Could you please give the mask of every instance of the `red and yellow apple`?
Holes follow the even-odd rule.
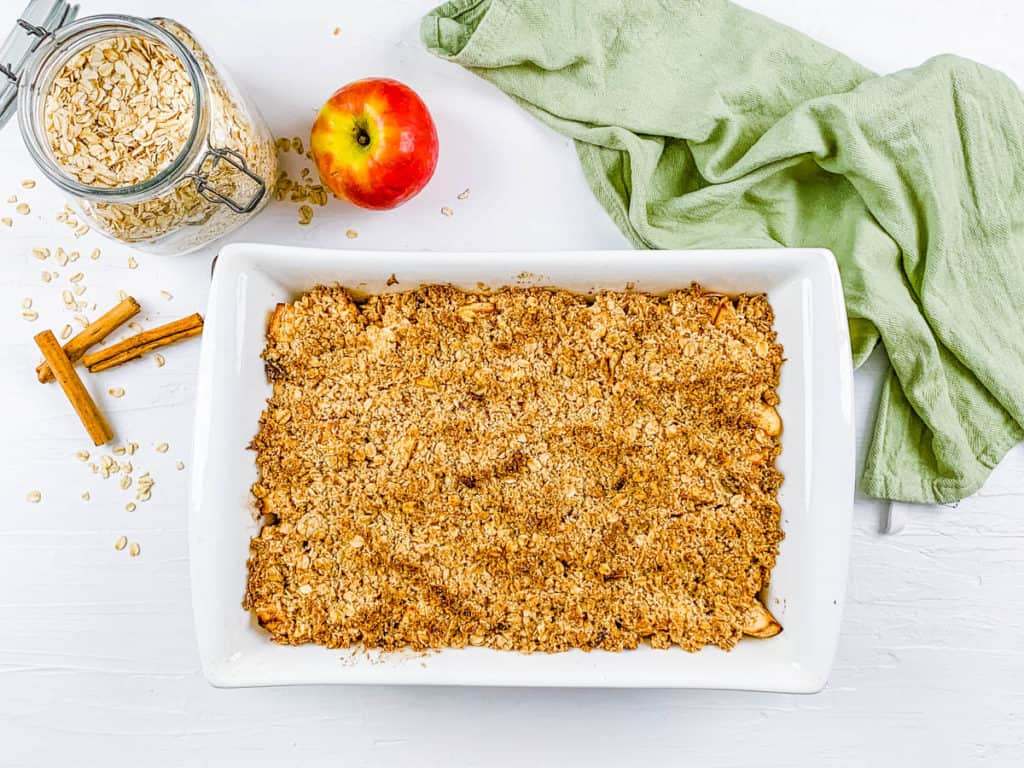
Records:
[[[438,140],[433,120],[425,104],[411,88],[393,79],[380,78],[359,80],[342,87],[323,105],[312,127],[311,146],[314,161],[323,184],[337,196],[367,209],[391,209],[407,201],[421,190],[433,175],[438,160]]]

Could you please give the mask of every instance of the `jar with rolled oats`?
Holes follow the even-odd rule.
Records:
[[[174,255],[197,249],[232,231],[260,211],[269,200],[278,169],[275,141],[260,114],[186,27],[168,18],[145,19],[116,15],[94,16],[73,21],[76,9],[64,0],[32,0],[0,53],[0,126],[17,110],[22,137],[41,172],[72,198],[84,220],[93,228],[144,251]]]

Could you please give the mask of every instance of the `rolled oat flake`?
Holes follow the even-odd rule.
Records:
[[[151,253],[178,254],[194,250],[231,232],[261,210],[270,199],[268,180],[276,179],[278,163],[274,140],[261,116],[224,70],[218,68],[192,32],[175,20],[120,16],[92,16],[75,20],[77,8],[64,0],[31,0],[0,50],[0,127],[17,112],[22,138],[41,173],[72,199],[77,227],[83,232],[93,228],[114,239]]]

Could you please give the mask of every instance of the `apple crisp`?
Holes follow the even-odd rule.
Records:
[[[694,287],[659,296],[633,292],[603,292],[590,299],[561,290],[516,287],[476,295],[442,285],[354,301],[342,287],[320,287],[274,311],[263,356],[273,391],[253,442],[260,477],[252,488],[264,521],[252,542],[244,603],[277,643],[389,649],[479,646],[528,652],[678,646],[690,651],[712,644],[729,650],[746,633],[763,637],[780,629],[757,598],[769,577],[782,536],[777,492],[782,479],[774,464],[780,450],[776,387],[782,362],[770,305],[762,294],[729,298]]]

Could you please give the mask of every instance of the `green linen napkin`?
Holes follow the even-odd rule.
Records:
[[[881,77],[804,35],[724,0],[454,0],[432,11],[422,22],[421,35],[429,50],[491,81],[544,123],[574,139],[587,179],[603,206],[636,248],[827,246],[837,257],[845,292],[855,364],[863,363],[880,339],[890,359],[861,485],[868,495],[914,502],[949,502],[974,492],[1024,431],[1024,101],[1017,86],[1002,74],[962,58],[943,55],[913,69]]]

